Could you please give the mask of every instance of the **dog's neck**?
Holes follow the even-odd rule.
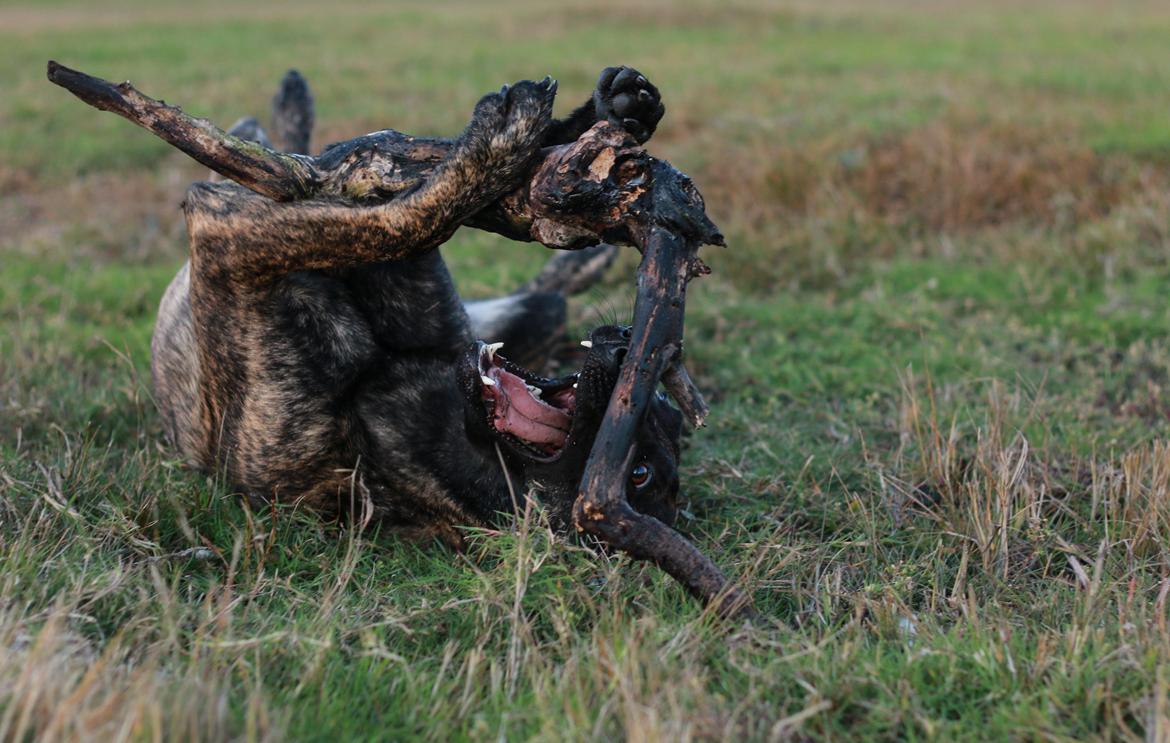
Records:
[[[548,512],[549,517],[556,526],[567,527],[570,522],[570,512],[592,439],[575,442],[554,464],[542,465],[525,460],[492,438],[469,433],[467,403],[462,402],[457,406],[444,406],[445,425],[431,429],[441,434],[433,445],[435,477],[444,483],[454,497],[484,522],[494,523],[501,514],[508,515],[523,511],[530,496],[535,495]],[[450,380],[452,394],[459,395],[457,376],[453,369],[444,377]]]
[[[425,464],[428,479],[482,523],[495,523],[501,514],[511,514],[523,506],[530,488],[525,464],[492,440],[469,433],[466,401],[459,388],[454,363],[434,360],[414,375],[421,382],[412,390],[398,380],[380,401],[389,410],[426,410],[426,415],[407,421],[394,419],[394,429],[407,439],[412,453],[402,461],[383,462],[381,467],[387,479],[398,476],[402,469],[421,465],[418,451],[426,451]],[[403,399],[404,393],[414,399]],[[425,406],[417,400],[426,400]]]

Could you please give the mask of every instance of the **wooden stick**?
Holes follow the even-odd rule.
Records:
[[[226,133],[207,121],[141,93],[128,82],[116,84],[49,61],[48,79],[97,109],[116,113],[173,145],[213,171],[267,197],[281,202],[313,198],[356,205],[382,204],[418,187],[453,149],[454,141],[412,136],[392,130],[385,130],[331,145],[317,157],[287,153]],[[524,198],[504,198],[479,214],[467,224],[500,233],[517,240],[531,240],[531,220],[515,208]],[[310,103],[301,100],[301,120],[311,116]]]
[[[116,85],[50,61],[47,72],[49,80],[67,89],[88,104],[98,109],[115,113],[145,128],[213,170],[275,200],[286,201],[310,195],[319,188],[320,177],[311,160],[302,156],[285,154],[256,143],[227,134],[207,120],[190,116],[180,109],[143,95],[127,82]]]
[[[635,434],[661,379],[694,426],[702,425],[709,409],[681,362],[686,285],[693,278],[710,272],[696,254],[702,244],[723,244],[723,237],[707,217],[703,200],[688,178],[668,164],[650,157],[619,130],[600,123],[572,144],[548,155],[531,182],[529,204],[535,217],[533,231],[542,242],[572,242],[578,234],[622,235],[642,249],[630,345],[586,467],[573,511],[576,528],[640,559],[653,561],[682,583],[690,592],[715,608],[721,616],[754,614],[746,598],[713,563],[682,535],[654,518],[638,513],[627,502],[624,483],[632,462]]]
[[[635,431],[645,413],[660,377],[674,364],[676,369],[680,348],[688,271],[687,258],[697,247],[657,224],[649,233],[643,252],[632,335],[629,349],[584,473],[573,515],[578,528],[637,558],[654,562],[684,585],[687,590],[725,617],[753,615],[748,599],[728,581],[724,573],[681,534],[654,518],[636,512],[626,501],[625,479],[632,463]]]

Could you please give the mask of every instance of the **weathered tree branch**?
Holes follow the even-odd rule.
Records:
[[[532,180],[528,202],[533,213],[533,234],[544,244],[571,244],[582,235],[593,234],[631,241],[642,250],[631,341],[580,486],[573,517],[578,529],[638,558],[653,561],[723,616],[753,613],[746,598],[712,562],[679,533],[654,518],[638,513],[627,502],[624,482],[634,454],[633,440],[660,379],[695,426],[703,425],[708,409],[681,362],[686,285],[693,278],[710,272],[696,254],[702,244],[724,244],[724,239],[706,215],[703,200],[689,179],[667,163],[654,159],[615,128],[599,124],[574,143],[549,154]]]
[[[676,375],[683,368],[678,363],[683,321],[685,288],[688,278],[687,257],[698,247],[657,224],[646,237],[639,277],[632,336],[627,356],[586,467],[573,515],[578,528],[637,558],[653,561],[723,616],[751,613],[746,597],[732,585],[714,563],[677,532],[656,519],[634,511],[626,500],[624,478],[632,463],[634,433],[646,411],[658,379],[674,365]]]
[[[253,142],[229,135],[206,120],[190,116],[180,109],[143,95],[127,82],[116,85],[49,61],[48,80],[64,87],[86,103],[98,109],[115,113],[145,128],[213,170],[275,200],[286,201],[311,195],[319,188],[320,178],[311,160],[301,156],[281,153]]]

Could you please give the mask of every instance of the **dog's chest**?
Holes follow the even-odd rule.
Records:
[[[417,259],[364,266],[345,270],[296,272],[285,277],[272,293],[272,316],[277,333],[301,359],[338,383],[372,361],[382,362],[397,355],[425,356],[452,361],[471,339],[468,319],[445,266],[437,251]]]

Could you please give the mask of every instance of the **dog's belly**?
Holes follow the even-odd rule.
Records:
[[[151,344],[151,364],[153,395],[162,419],[165,435],[190,465],[202,464],[202,454],[206,447],[206,436],[200,424],[200,409],[199,396],[202,376],[190,304],[190,262],[183,265],[168,287],[161,301]]]
[[[446,486],[432,475],[417,444],[420,421],[432,422],[458,412],[450,363],[469,340],[468,320],[440,257],[435,253],[420,259],[337,272],[304,272],[287,275],[271,286],[233,297],[237,302],[192,301],[188,267],[184,265],[163,298],[152,344],[152,366],[156,399],[168,435],[187,461],[202,468],[225,470],[235,486],[251,495],[300,502],[322,511],[346,510],[350,500],[371,499],[379,515],[410,522],[420,493],[442,510]]]

